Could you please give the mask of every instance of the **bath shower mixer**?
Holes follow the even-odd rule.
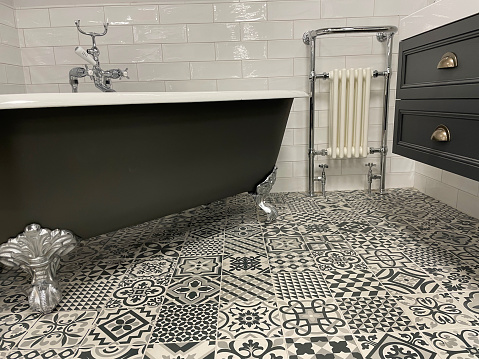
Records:
[[[104,33],[86,32],[80,28],[80,20],[76,20],[75,24],[79,33],[92,37],[92,48],[85,50],[78,45],[75,49],[75,53],[90,64],[92,68],[87,65],[84,67],[76,67],[71,69],[69,73],[69,80],[72,87],[72,92],[78,92],[78,79],[88,75],[93,80],[96,87],[104,92],[116,92],[111,86],[111,79],[120,79],[124,77],[129,79],[128,74],[128,69],[122,70],[118,69],[102,70],[99,60],[100,52],[96,44],[96,36],[104,36],[108,31],[108,23],[104,23]]]

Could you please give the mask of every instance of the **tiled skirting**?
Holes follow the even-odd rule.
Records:
[[[43,316],[29,311],[23,291],[30,281],[22,272],[4,269],[0,274],[0,358],[159,358],[163,359],[238,358],[296,359],[311,358],[332,359],[387,358],[477,358],[479,351],[479,221],[414,190],[395,189],[382,196],[376,194],[369,196],[362,191],[328,193],[328,200],[307,197],[301,193],[278,193],[271,196],[281,215],[274,224],[265,225],[263,215],[257,211],[251,197],[243,194],[134,227],[86,240],[64,260],[60,273],[64,298],[55,312]]]

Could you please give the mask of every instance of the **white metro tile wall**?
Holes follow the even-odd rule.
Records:
[[[319,28],[352,25],[397,25],[401,16],[426,5],[427,0],[416,0],[409,11],[403,7],[396,7],[388,13],[378,0],[272,0],[268,1],[208,0],[161,1],[137,2],[114,0],[99,1],[81,0],[73,6],[66,0],[44,0],[41,6],[34,0],[17,0],[18,4],[15,15],[22,51],[21,60],[28,73],[27,88],[29,92],[69,91],[67,72],[70,67],[81,65],[82,61],[73,52],[75,46],[91,47],[91,38],[77,33],[73,21],[78,17],[86,31],[102,31],[102,21],[110,22],[108,35],[97,38],[103,68],[110,68],[114,63],[130,69],[131,80],[114,81],[114,88],[120,91],[214,91],[286,89],[308,91],[309,53],[301,38],[305,31]],[[280,170],[275,191],[306,191],[308,113],[309,103],[306,98],[294,102],[278,163]],[[322,71],[348,66],[363,67],[368,66],[381,70],[385,65],[383,46],[372,36],[353,36],[335,35],[320,40],[317,65]],[[366,188],[366,172],[363,161],[355,162],[318,158],[318,162],[330,163],[328,189]],[[328,83],[321,81],[317,87],[320,92],[317,115],[316,145],[317,149],[326,146],[328,94]],[[393,155],[388,163],[388,179],[397,186],[412,187],[411,163]],[[380,139],[382,81],[375,81],[371,105],[371,134],[370,145],[378,146]],[[80,83],[80,91],[96,91],[89,78]],[[367,160],[377,161],[377,155]]]
[[[433,167],[417,162],[415,163],[414,183],[414,187],[427,194],[464,212],[479,219],[479,182]],[[402,19],[400,23],[400,38],[406,38],[474,14],[479,12],[479,1],[457,0],[439,0],[429,6],[410,15]]]

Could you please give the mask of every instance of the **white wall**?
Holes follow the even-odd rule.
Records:
[[[415,164],[414,183],[414,187],[431,196],[474,217],[479,218],[479,182],[436,168],[418,162]],[[400,23],[400,38],[403,39],[474,14],[479,12],[479,1],[475,0],[441,0],[409,16],[402,19]]]
[[[21,53],[18,33],[15,22],[15,13],[12,2],[2,1],[4,2],[0,2],[0,94],[15,93],[20,93],[25,92],[25,82],[22,64]]]
[[[277,1],[201,0],[177,1],[167,0],[142,4],[117,0],[106,1],[80,0],[72,7],[67,0],[21,0],[16,0],[16,16],[28,92],[71,92],[67,74],[70,68],[82,65],[82,61],[74,54],[75,46],[91,47],[90,38],[77,33],[73,20],[80,19],[87,31],[101,31],[104,20],[111,23],[108,34],[98,40],[103,68],[118,67],[129,68],[130,80],[115,81],[114,88],[120,91],[209,91],[287,89],[308,90],[308,48],[300,40],[305,31],[324,27],[353,25],[399,25],[400,18],[426,6],[431,0],[307,0]],[[306,191],[307,185],[308,100],[295,101],[278,159],[279,171],[275,191]],[[374,36],[357,35],[353,36],[330,36],[319,40],[318,72],[345,67],[370,67],[381,71],[385,69],[385,44],[377,42]],[[365,162],[379,163],[379,155],[373,155],[364,160],[326,160],[318,157],[318,163],[325,162],[329,163],[327,190],[367,188]],[[414,180],[414,162],[392,154],[387,160],[387,187],[412,187]],[[382,104],[382,78],[373,80],[371,100],[370,147],[378,147],[380,143]],[[318,92],[317,149],[326,147],[328,93],[327,82],[321,82]],[[394,54],[391,89],[389,148],[391,148],[397,60]],[[80,91],[97,91],[88,79],[80,83]],[[397,40],[393,52],[397,55]]]

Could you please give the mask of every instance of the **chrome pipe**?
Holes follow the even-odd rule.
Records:
[[[388,124],[389,108],[390,81],[392,60],[392,49],[394,33],[390,33],[387,37],[387,49],[386,53],[387,61],[387,68],[385,72],[384,79],[384,91],[383,114],[383,122],[382,131],[381,146],[382,150],[380,154],[380,194],[384,194],[386,185],[385,181],[386,179],[386,158],[388,150],[387,143]]]
[[[369,33],[373,32],[380,33],[388,33],[386,34],[396,33],[399,29],[395,26],[358,26],[356,27],[345,27],[327,28],[323,28],[315,30],[309,31],[307,34],[303,35],[303,42],[308,43],[305,41],[314,41],[317,36],[319,36],[337,33]]]
[[[309,147],[308,152],[309,166],[309,170],[308,174],[309,180],[308,193],[310,197],[314,197],[314,162],[315,158],[314,141],[314,123],[315,101],[315,82],[316,78],[315,67],[315,41],[310,41],[310,64],[311,68],[310,77],[310,93],[309,134]]]

